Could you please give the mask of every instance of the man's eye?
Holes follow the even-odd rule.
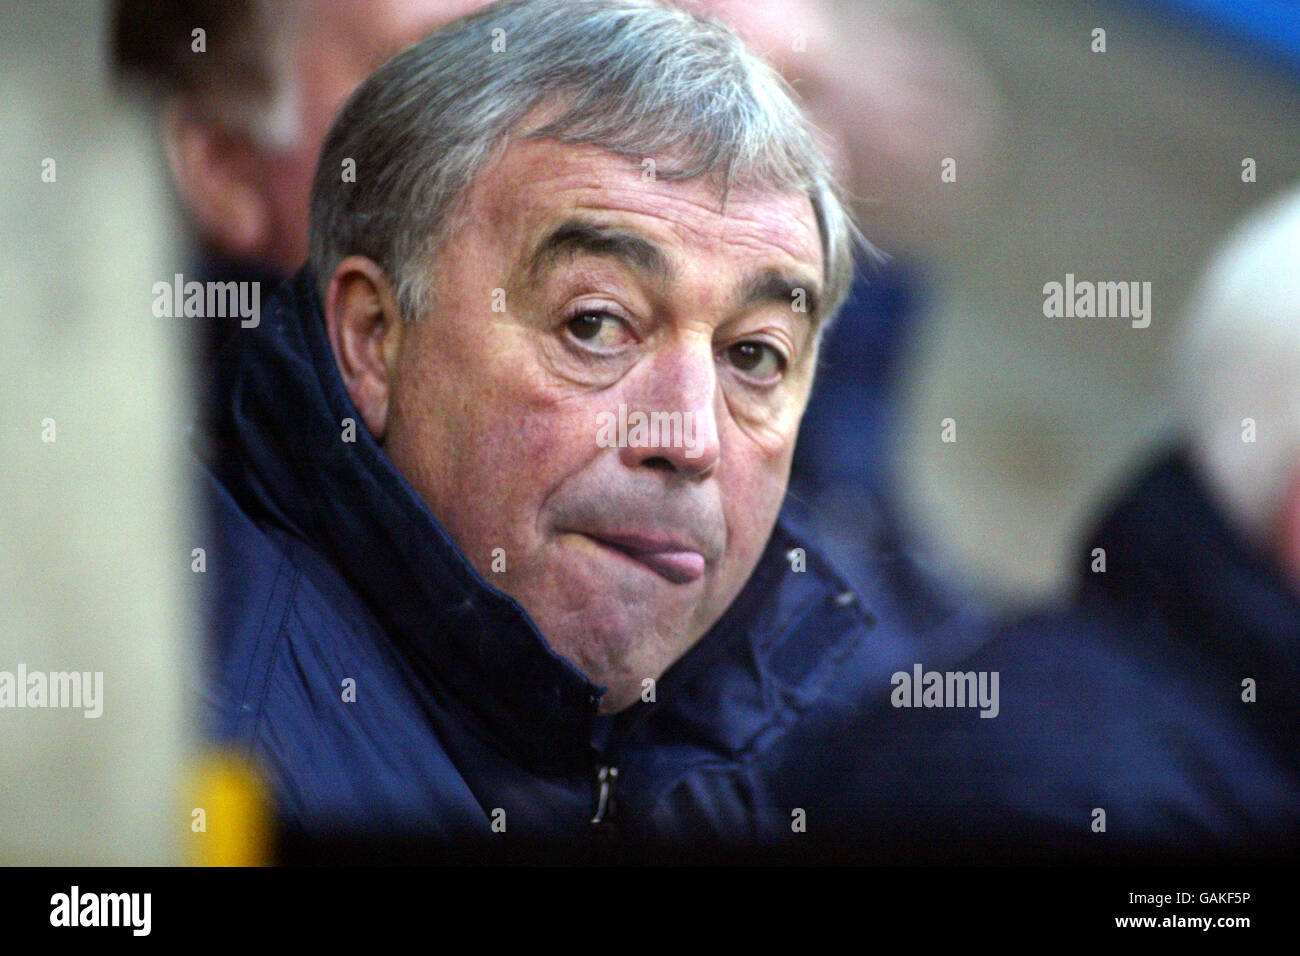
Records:
[[[567,322],[566,326],[575,339],[603,348],[617,348],[627,336],[622,321],[606,312],[598,311],[586,311],[575,316]]]
[[[775,378],[785,371],[785,359],[774,347],[760,342],[746,341],[730,346],[727,351],[728,357],[732,365],[740,371],[752,378],[764,381]]]

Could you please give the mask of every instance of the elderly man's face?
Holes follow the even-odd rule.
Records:
[[[470,190],[460,227],[432,267],[434,302],[430,314],[401,329],[393,353],[382,427],[385,449],[484,577],[520,602],[556,650],[610,689],[601,707],[612,712],[627,706],[722,615],[754,570],[784,497],[797,429],[810,392],[816,349],[815,310],[824,267],[812,203],[803,195],[732,191],[724,209],[710,184],[652,181],[643,167],[598,149],[543,140],[516,140],[489,166]],[[635,431],[656,413],[678,413],[679,427],[669,426]]]

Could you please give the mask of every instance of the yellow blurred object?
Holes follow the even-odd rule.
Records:
[[[268,791],[259,772],[247,758],[233,752],[214,752],[202,758],[197,776],[193,806],[189,808],[190,865],[233,867],[264,866],[271,862],[271,815]]]

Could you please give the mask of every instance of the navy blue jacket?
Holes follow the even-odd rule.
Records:
[[[907,575],[858,573],[851,591],[797,529],[798,514],[784,514],[752,578],[720,622],[662,676],[655,697],[610,718],[596,714],[601,690],[552,650],[520,607],[480,577],[365,430],[338,374],[308,272],[266,303],[259,328],[240,330],[213,370],[216,392],[202,454],[212,517],[208,567],[212,588],[211,731],[249,750],[266,768],[290,845],[323,846],[345,838],[371,846],[404,842],[436,854],[550,851],[576,858],[614,846],[688,857],[744,849],[875,859],[1047,850],[1086,853],[1117,846],[1250,847],[1260,832],[1293,832],[1295,777],[1246,711],[1216,695],[1189,657],[1166,642],[1147,646],[1124,629],[1068,620],[1003,634],[958,615],[918,628],[917,596],[898,588]],[[1000,715],[986,720],[973,709],[900,709],[891,704],[893,674],[924,669],[1001,670]],[[1109,811],[1107,834],[1093,834],[1090,813],[1099,806]],[[357,422],[354,442],[341,441],[345,418]],[[807,569],[797,572],[788,557],[800,547]]]
[[[778,527],[752,579],[719,623],[661,677],[655,697],[611,718],[596,715],[602,689],[553,652],[521,607],[482,579],[360,423],[353,442],[341,441],[344,419],[360,422],[335,366],[308,273],[303,272],[264,306],[260,327],[240,331],[214,367],[213,419],[205,430],[205,483],[212,511],[212,733],[250,749],[271,777],[281,821],[297,837],[323,841],[343,835],[421,840],[433,845],[581,846],[614,833],[623,844],[688,847],[703,839],[750,846],[765,841],[746,769],[838,679],[845,660],[870,632],[873,620],[806,543]],[[808,570],[795,573],[787,554],[804,547]],[[355,700],[345,700],[348,680],[355,682]]]
[[[820,848],[831,858],[911,861],[935,858],[1218,862],[1300,858],[1300,601],[1273,566],[1231,528],[1184,454],[1175,450],[1141,473],[1120,496],[1082,548],[1080,588],[1068,607],[1037,613],[993,632],[936,633],[916,645],[916,659],[935,669],[1000,673],[1000,713],[992,720],[958,709],[898,709],[891,707],[889,674],[908,665],[908,647],[897,648],[872,672],[857,661],[846,667],[846,678],[786,737],[769,773],[777,803],[808,802],[809,831],[818,820]],[[1253,703],[1243,683],[1248,678],[1256,684]]]

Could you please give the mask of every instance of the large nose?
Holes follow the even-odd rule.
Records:
[[[717,372],[711,340],[701,337],[667,342],[637,370],[623,395],[628,423],[627,439],[620,451],[621,460],[629,467],[645,467],[669,470],[688,477],[698,478],[710,475],[718,465],[720,454],[717,407],[719,402]]]

